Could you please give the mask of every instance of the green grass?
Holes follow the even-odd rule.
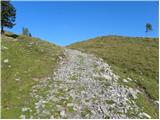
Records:
[[[158,115],[159,113],[157,109],[159,108],[155,109],[157,108],[153,106],[155,105],[149,101],[151,100],[147,100],[149,99],[143,94],[139,94],[138,96],[138,100],[137,98],[136,101],[137,105],[142,106],[141,109],[141,111],[144,111],[152,117],[152,118],[157,119],[158,117]],[[152,105],[153,107],[151,107]]]
[[[7,33],[4,35],[2,35],[2,39],[1,43],[2,47],[1,57],[2,63],[1,68],[2,66],[2,76],[1,74],[2,80],[1,79],[2,87],[1,85],[2,93],[1,91],[2,101],[2,118],[18,118],[21,114],[21,110],[24,106],[28,106],[33,104],[34,102],[30,96],[29,95],[30,90],[31,92],[31,87],[37,83],[38,82],[34,80],[35,78],[39,79],[44,78],[52,74],[59,60],[58,56],[63,56],[63,50],[59,47],[55,45],[45,41],[43,41],[37,38],[27,37],[28,36],[16,35],[11,33]],[[8,59],[8,63],[4,63],[3,61],[5,60]],[[4,49],[3,47],[7,47],[9,49]],[[18,80],[19,78],[19,81],[15,81]]]
[[[71,80],[78,80],[78,75],[76,74],[71,74],[70,79]]]
[[[32,108],[35,101],[30,97],[29,92],[31,91],[31,87],[37,83],[36,79],[41,79],[51,75],[56,66],[59,61],[58,56],[63,56],[63,49],[55,45],[39,39],[15,34],[11,33],[6,33],[5,36],[3,34],[1,44],[2,44],[1,61],[2,59],[1,66],[2,70],[1,81],[2,112],[2,118],[18,118],[21,114],[21,109],[25,106],[29,106]],[[117,36],[111,36],[107,37],[105,36],[103,37],[99,37],[86,41],[73,44],[67,47],[74,49],[80,50],[80,51],[94,54],[97,56],[102,58],[108,63],[112,66],[113,71],[117,74],[121,76],[120,83],[134,88],[138,88],[144,92],[138,95],[136,102],[139,107],[153,118],[158,118],[158,109],[154,102],[156,99],[157,101],[159,96],[158,89],[158,51],[158,38],[133,38]],[[127,83],[124,83],[122,78],[128,78],[128,77],[134,80]],[[82,116],[84,116],[90,112],[87,109],[82,112]],[[55,112],[55,117],[59,118],[59,113]],[[63,91],[59,91],[58,95],[63,95]],[[8,58],[8,64],[3,62]],[[72,76],[75,81],[78,76]],[[79,63],[83,64],[83,58]],[[59,101],[61,105],[65,101]],[[131,113],[128,113],[130,116],[135,115]],[[72,111],[72,107],[68,111]],[[68,100],[69,103],[72,100]],[[7,47],[8,49],[3,48]]]
[[[81,117],[85,118],[87,116],[85,115],[89,115],[92,114],[90,110],[88,110],[90,109],[86,107],[84,108],[83,109],[81,113]]]
[[[137,88],[143,89],[144,91],[143,96],[147,97],[149,99],[142,99],[142,97],[138,98],[140,108],[141,106],[142,108],[145,104],[148,108],[145,107],[144,110],[146,112],[154,118],[158,118],[158,109],[152,102],[159,99],[158,85],[159,87],[158,80],[158,72],[159,74],[158,67],[159,67],[158,62],[159,61],[158,56],[158,49],[159,47],[158,38],[140,38],[136,37],[134,38],[130,37],[114,36],[104,36],[102,37],[97,37],[97,38],[86,41],[75,43],[68,46],[69,48],[74,49],[80,50],[80,51],[94,54],[99,57],[100,57],[110,65],[115,73],[119,75],[123,78],[128,78],[128,77],[134,80],[133,82],[126,83],[122,83],[125,84]],[[156,110],[156,113],[150,112],[149,113],[149,109],[150,109],[155,112]],[[121,83],[123,82],[122,81],[118,81]]]

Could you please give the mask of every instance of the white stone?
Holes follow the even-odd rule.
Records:
[[[108,112],[105,106],[101,106],[101,108],[105,114],[108,113]]]
[[[7,63],[10,61],[7,59],[6,59],[2,62]]]
[[[132,79],[130,78],[126,78],[130,81],[132,81]]]
[[[97,113],[93,110],[91,110],[91,113],[95,115]]]
[[[3,48],[5,49],[9,49],[8,48],[4,46]]]
[[[77,108],[75,107],[72,108],[74,109],[72,110],[77,111]]]
[[[72,103],[67,103],[67,107],[70,107],[75,105]]]
[[[14,80],[19,81],[20,81],[20,78],[17,78]]]
[[[32,45],[35,43],[33,42],[28,43],[31,45]]]
[[[26,112],[27,111],[31,109],[29,108],[22,108],[22,112]]]
[[[66,116],[65,111],[66,110],[62,110],[60,113],[61,118],[62,117],[65,117]]]
[[[159,101],[155,101],[155,103],[159,104]]]
[[[139,115],[143,117],[144,116],[150,119],[151,119],[151,116],[144,112],[143,113],[139,113],[141,114]]]
[[[125,79],[123,79],[123,82],[127,83],[129,82]]]
[[[21,119],[25,119],[25,115],[21,115],[20,117]]]
[[[133,96],[132,97],[135,99],[138,97],[136,95],[138,91],[137,90],[133,90],[133,88],[129,88],[129,94]]]
[[[54,97],[52,100],[52,101],[57,102],[58,100],[58,98]]]
[[[30,119],[33,119],[33,116],[31,114]]]
[[[7,50],[8,48],[4,46],[1,46],[2,50],[6,50],[5,49]]]
[[[111,76],[104,74],[103,77],[108,80],[111,80],[113,78]]]
[[[50,119],[54,119],[54,117],[55,116],[51,115]]]

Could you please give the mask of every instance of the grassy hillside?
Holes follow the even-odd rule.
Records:
[[[158,118],[158,108],[156,104],[155,105],[155,101],[157,101],[159,97],[158,88],[158,72],[159,74],[158,67],[158,38],[136,38],[117,36],[105,36],[101,37],[97,37],[97,38],[86,41],[75,43],[67,47],[85,52],[94,54],[104,59],[107,63],[111,65],[115,73],[119,75],[123,78],[130,78],[134,80],[127,83],[122,82],[124,81],[118,81],[122,84],[129,85],[127,86],[139,88],[142,92],[139,96],[139,97],[136,102],[143,110],[154,118]]]
[[[33,38],[25,36],[20,35],[20,36],[10,33],[6,33],[6,35],[2,35],[1,47],[2,55],[1,61],[2,65],[2,76],[1,74],[2,80],[1,79],[2,89],[2,118],[19,118],[21,114],[21,108],[27,104],[31,105],[35,102],[30,98],[29,94],[29,90],[30,92],[32,86],[38,82],[41,78],[45,78],[51,74],[53,73],[53,71],[57,64],[59,60],[59,56],[63,56],[63,52],[61,48],[53,44],[41,40],[37,38]]]

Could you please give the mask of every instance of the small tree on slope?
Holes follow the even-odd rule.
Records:
[[[152,31],[152,25],[149,23],[147,23],[145,27],[146,27],[146,32],[145,30],[146,34],[151,31]]]
[[[31,33],[30,33],[28,28],[23,27],[22,30],[22,35],[26,35],[27,36],[32,37]]]
[[[24,35],[29,36],[29,32],[28,28],[24,28],[23,26],[22,33]]]

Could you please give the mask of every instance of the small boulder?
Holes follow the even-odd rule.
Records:
[[[25,112],[30,110],[30,108],[22,108],[22,112]]]
[[[20,81],[20,78],[17,78],[14,80],[19,81]]]
[[[123,79],[123,82],[127,83],[129,82],[125,79]]]
[[[66,110],[62,110],[60,113],[61,118],[62,117],[65,117],[66,116],[65,111]]]
[[[6,59],[2,62],[7,63],[10,61],[7,59]]]
[[[73,103],[69,103],[68,102],[67,107],[71,107],[75,105]]]
[[[104,73],[103,77],[108,80],[112,80],[112,77],[108,75],[105,75]]]
[[[142,113],[140,113],[140,117],[143,117],[141,118],[146,117],[148,117],[146,118],[151,119],[151,116],[144,112]]]
[[[8,48],[4,46],[2,46],[1,49],[3,50],[7,50]]]
[[[21,119],[25,119],[25,115],[21,115],[20,117]]]

